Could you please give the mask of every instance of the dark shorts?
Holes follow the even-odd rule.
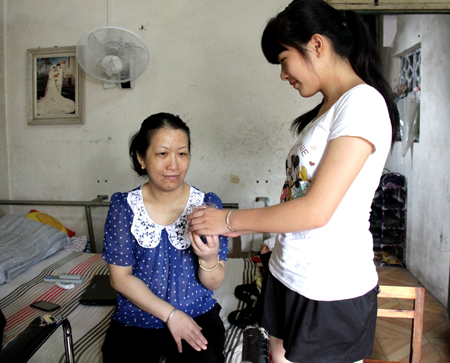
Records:
[[[270,335],[283,340],[283,346],[286,351],[285,358],[293,362],[312,363],[345,363],[354,362],[371,356],[373,347],[377,313],[377,298],[378,286],[362,296],[356,298],[336,301],[319,301],[311,300],[290,290],[276,279],[269,273],[264,294],[262,325]]]
[[[176,344],[168,328],[158,329],[149,329],[137,327],[127,326],[113,319],[106,333],[105,340],[102,347],[103,357],[104,363],[117,362],[153,362],[158,363],[161,357],[167,357],[167,363],[179,362],[194,363],[220,363],[224,362],[225,329],[219,315],[221,308],[217,303],[210,311],[198,317],[194,318],[198,325],[202,327],[202,333],[208,341],[207,350],[203,350],[199,353],[183,340],[182,353],[178,353]]]

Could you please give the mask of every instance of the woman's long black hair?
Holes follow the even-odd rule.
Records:
[[[261,44],[263,52],[267,60],[273,64],[279,64],[278,55],[286,49],[283,44],[297,49],[307,60],[306,46],[314,34],[320,34],[328,38],[337,54],[344,59],[348,59],[354,71],[364,82],[378,90],[385,100],[391,120],[393,141],[397,138],[399,130],[399,117],[398,110],[394,101],[394,93],[382,74],[382,66],[379,54],[361,17],[353,11],[340,11],[335,9],[323,0],[294,0],[287,8],[269,21],[263,33]],[[323,103],[323,100],[318,106],[294,120],[290,128],[298,135],[308,123],[316,117]]]

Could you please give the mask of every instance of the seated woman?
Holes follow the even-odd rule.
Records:
[[[167,362],[224,362],[225,329],[219,315],[221,307],[212,297],[213,291],[221,285],[225,276],[225,261],[227,257],[228,238],[221,236],[207,236],[203,239],[188,232],[187,217],[196,208],[209,202],[222,209],[222,201],[213,193],[204,193],[184,182],[190,161],[190,132],[186,124],[176,115],[161,113],[148,117],[142,124],[139,132],[132,137],[129,150],[134,170],[140,175],[148,177],[148,181],[140,187],[126,193],[115,193],[112,197],[105,229],[103,256],[109,267],[111,284],[118,293],[118,305],[113,314],[102,349],[104,362],[159,362],[161,357],[167,357]]]

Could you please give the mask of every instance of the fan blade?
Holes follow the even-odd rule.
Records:
[[[105,45],[99,41],[95,35],[94,34],[90,34],[87,39],[87,43],[88,45],[89,51],[92,51],[95,55],[96,57],[100,58],[104,56],[105,54]]]
[[[122,77],[122,81],[126,81],[131,79],[135,79],[139,74],[143,72],[146,67],[148,63],[148,54],[146,50],[132,43],[127,43],[121,51],[120,54],[121,58],[128,67],[128,71]]]
[[[141,58],[146,55],[146,50],[132,43],[126,43],[120,52],[120,56],[125,59],[125,58],[130,57],[137,57]]]
[[[128,63],[133,62],[135,66],[139,64],[144,64],[144,66],[146,66],[148,62],[148,58],[147,51],[143,48],[137,46],[132,43],[128,43],[124,45],[124,46],[118,54],[122,60],[126,63]]]

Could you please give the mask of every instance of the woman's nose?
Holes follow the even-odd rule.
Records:
[[[178,167],[178,161],[176,157],[177,156],[172,156],[169,160],[168,166],[167,164],[168,169],[172,170],[176,170]]]
[[[283,68],[282,66],[281,68],[280,77],[282,81],[284,81],[288,80],[288,74]]]

